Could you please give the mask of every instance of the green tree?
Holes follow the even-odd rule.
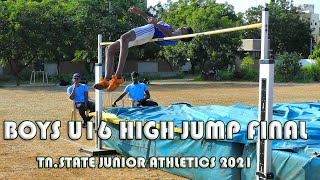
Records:
[[[271,48],[274,55],[279,55],[283,52],[294,53],[294,52],[302,55],[303,57],[307,57],[309,54],[309,48],[311,33],[309,22],[304,18],[302,18],[302,14],[301,10],[297,7],[293,6],[293,4],[288,1],[284,0],[275,0],[275,2],[271,2],[267,7],[270,13],[269,24],[269,35]],[[245,16],[245,23],[250,24],[254,23],[261,22],[261,12],[264,7],[260,6],[256,8],[254,7],[246,11]],[[253,31],[249,31],[244,34],[244,38],[256,38],[260,39],[260,32],[257,30]]]
[[[72,4],[58,1],[54,0],[45,0],[38,4],[42,8],[38,8],[42,15],[39,16],[43,19],[38,21],[42,22],[42,30],[41,35],[45,36],[45,40],[41,43],[37,43],[40,47],[39,51],[39,55],[46,62],[53,62],[57,64],[57,69],[59,74],[60,61],[69,61],[73,58],[75,49],[77,43],[74,37],[75,32],[73,27],[75,23],[71,18],[73,11],[74,6]],[[34,19],[29,18],[33,21]]]
[[[278,80],[288,82],[294,79],[294,77],[298,74],[301,69],[301,65],[298,61],[302,58],[296,53],[288,53],[286,52],[279,56],[279,57],[278,61],[275,66],[275,73],[276,77]]]
[[[311,59],[315,59],[319,61],[320,61],[320,48],[316,48],[313,52],[314,53],[307,58]]]
[[[247,70],[252,69],[254,64],[254,60],[250,57],[250,53],[246,53],[246,57],[244,57],[242,62],[240,66],[241,69],[243,69]]]
[[[146,24],[145,20],[142,18],[131,14],[127,12],[130,6],[135,5],[141,9],[146,10],[139,0],[122,1],[120,0],[104,0],[97,1],[85,0],[74,0],[70,3],[73,3],[75,13],[73,17],[76,25],[75,28],[77,32],[75,34],[77,43],[77,48],[73,61],[76,62],[86,62],[88,70],[93,71],[89,69],[89,62],[95,62],[97,57],[97,35],[101,33],[103,37],[103,41],[115,41],[119,39],[122,34],[128,31],[132,28]],[[129,51],[129,57],[133,59],[145,59],[144,51],[139,48],[134,48]]]
[[[175,27],[189,26],[193,28],[194,32],[202,32],[228,28],[237,26],[240,22],[234,11],[232,6],[228,4],[218,4],[212,0],[180,0],[176,2],[169,2],[168,9],[165,9],[162,15],[163,20],[169,24]],[[165,58],[170,59],[174,58],[178,64],[184,64],[188,57],[189,58],[194,69],[196,65],[203,69],[206,62],[210,62],[219,69],[223,69],[228,67],[228,65],[233,65],[236,53],[241,44],[239,32],[234,32],[232,33],[226,33],[217,35],[198,37],[188,43],[182,43],[178,46],[174,47],[162,47],[162,51],[164,51]]]
[[[61,1],[57,0],[27,1],[29,0],[9,0],[5,2],[0,1],[0,26],[0,61],[1,65],[10,67],[11,71],[16,78],[17,85],[22,78],[20,74],[25,68],[38,61],[51,62],[57,63],[59,70],[59,65],[61,61],[69,61],[82,62],[86,64],[89,71],[89,63],[95,61],[97,56],[97,34],[102,33],[105,41],[114,41],[118,39],[120,35],[132,28],[146,22],[140,17],[134,16],[126,12],[131,5],[139,4],[139,0],[122,1],[118,0],[108,1],[100,0],[96,1],[82,0]],[[130,57],[136,57],[139,55],[138,50],[133,50]]]
[[[254,60],[250,57],[250,53],[246,53],[246,57],[244,57],[242,62],[240,66],[240,74],[242,78],[242,79],[249,80],[258,81],[259,77],[258,71],[253,68],[254,62]]]
[[[54,62],[66,59],[72,54],[72,40],[71,29],[72,25],[68,19],[65,3],[55,0],[47,0],[39,2],[33,1],[19,0],[17,1],[9,0],[0,4],[2,11],[0,12],[1,20],[0,43],[0,63],[4,66],[9,66],[16,80],[17,85],[19,85],[22,78],[20,74],[24,69],[33,63],[39,61],[49,61]]]

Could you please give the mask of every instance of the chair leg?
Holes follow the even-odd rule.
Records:
[[[76,121],[77,119],[76,115],[77,113],[78,112],[73,109],[71,112],[71,120],[72,120]]]
[[[85,113],[88,118],[90,111],[88,108]]]
[[[71,113],[71,120],[75,120],[73,119],[74,117],[74,110],[72,108]]]

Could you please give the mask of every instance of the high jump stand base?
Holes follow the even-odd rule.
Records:
[[[82,153],[89,154],[87,155],[94,156],[101,156],[112,155],[119,154],[116,150],[106,147],[102,148],[104,149],[87,149],[81,148],[78,150]]]

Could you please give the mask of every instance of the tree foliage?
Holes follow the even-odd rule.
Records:
[[[301,66],[300,62],[298,61],[302,58],[296,53],[288,53],[286,52],[279,56],[279,62],[276,63],[275,69],[275,73],[276,77],[278,80],[288,82],[294,79],[295,76],[299,73]]]
[[[309,23],[306,19],[301,16],[301,10],[297,7],[285,0],[275,0],[275,2],[271,2],[267,7],[270,13],[269,22],[269,31],[270,45],[274,55],[279,55],[283,53],[283,52],[294,53],[294,52],[306,57],[309,55],[309,47],[311,35],[311,31]],[[245,23],[250,24],[254,23],[261,22],[261,12],[263,8],[262,6],[250,8],[245,14]],[[257,29],[256,31],[249,31],[244,34],[244,38],[260,39],[260,33]]]
[[[133,4],[158,19],[166,22],[176,28],[184,26],[191,26],[195,32],[203,32],[239,26],[244,23],[253,24],[261,21],[261,7],[249,9],[245,14],[235,14],[233,7],[227,3],[219,4],[214,0],[179,0],[175,2],[170,1],[165,5],[159,4],[148,9],[138,0],[70,0],[66,1],[56,0],[9,0],[0,2],[0,65],[9,67],[16,79],[18,85],[21,78],[21,71],[38,61],[57,63],[58,67],[61,61],[71,61],[85,63],[89,72],[90,63],[96,62],[97,54],[97,34],[103,34],[103,41],[116,41],[122,34],[135,27],[145,25],[145,19],[127,12],[128,8]],[[207,71],[210,63],[219,69],[225,69],[234,63],[235,57],[241,44],[241,38],[260,38],[260,31],[249,30],[241,32],[235,32],[194,38],[189,44],[180,42],[177,46],[167,47],[160,47],[152,43],[130,49],[128,59],[141,60],[159,60],[163,58],[180,66],[190,59],[193,69],[197,66]],[[299,9],[289,4],[284,0],[278,0],[268,5],[270,12],[270,29],[271,49],[277,54],[284,52],[295,52],[304,56],[309,52],[310,32],[309,23],[300,17]],[[313,55],[318,57],[316,50]]]
[[[0,63],[5,66],[8,65],[15,76],[18,84],[20,79],[19,74],[22,70],[34,62],[41,59],[47,61],[53,61],[57,59],[62,59],[66,58],[70,49],[72,38],[70,31],[68,17],[65,4],[57,1],[49,1],[49,0],[38,2],[34,1],[16,0],[18,1],[9,0],[0,3],[1,9],[0,15],[1,19],[0,46]]]
[[[127,1],[115,0],[111,1],[103,0],[94,1],[90,0],[73,0],[71,2],[74,8],[75,13],[74,14],[73,19],[76,24],[75,28],[76,32],[75,35],[77,46],[73,60],[75,62],[85,62],[89,63],[95,61],[97,57],[97,44],[97,35],[101,33],[103,37],[103,41],[115,41],[119,39],[122,34],[134,27],[142,25],[144,23],[143,19],[134,15],[127,13],[128,8],[132,5],[136,5],[140,8],[144,10],[139,0],[133,0]],[[131,51],[129,57],[136,57],[140,54],[136,51]]]
[[[168,6],[169,8],[164,11],[162,15],[162,20],[175,27],[191,26],[195,32],[204,32],[233,27],[237,26],[239,24],[239,20],[236,15],[231,5],[227,4],[218,4],[212,0],[180,0],[176,2],[171,2]],[[228,33],[217,35],[198,37],[188,43],[181,43],[177,46],[173,47],[163,47],[162,50],[165,57],[179,64],[184,64],[187,59],[189,58],[193,66],[199,65],[202,70],[208,61],[220,69],[224,69],[230,65],[234,64],[235,55],[238,49],[241,44],[239,31],[232,33]]]
[[[250,53],[248,53],[247,52],[246,57],[244,57],[242,62],[240,66],[241,69],[243,69],[247,70],[252,69],[254,64],[254,60],[250,57]]]
[[[308,58],[311,59],[315,59],[319,61],[320,61],[320,48],[316,48],[313,52]]]
[[[2,66],[9,66],[19,85],[20,74],[22,70],[37,61],[50,62],[56,62],[59,68],[60,61],[67,61],[84,62],[88,65],[96,59],[97,55],[96,49],[97,45],[97,34],[102,33],[105,40],[117,40],[121,34],[133,27],[142,22],[142,18],[128,14],[127,10],[131,5],[135,4],[139,6],[139,0],[122,1],[120,0],[109,1],[99,0],[92,1],[88,0],[72,0],[68,1],[52,0],[33,1],[23,0],[9,0],[4,2],[0,1],[0,62]]]

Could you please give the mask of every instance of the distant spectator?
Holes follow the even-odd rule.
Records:
[[[114,101],[113,106],[116,106],[116,103],[120,100],[127,94],[129,93],[129,97],[132,102],[132,106],[158,106],[158,103],[154,102],[155,101],[150,100],[150,93],[149,93],[147,85],[139,82],[139,73],[138,73],[134,71],[134,72],[131,73],[131,75],[133,83],[126,86],[123,93]]]

